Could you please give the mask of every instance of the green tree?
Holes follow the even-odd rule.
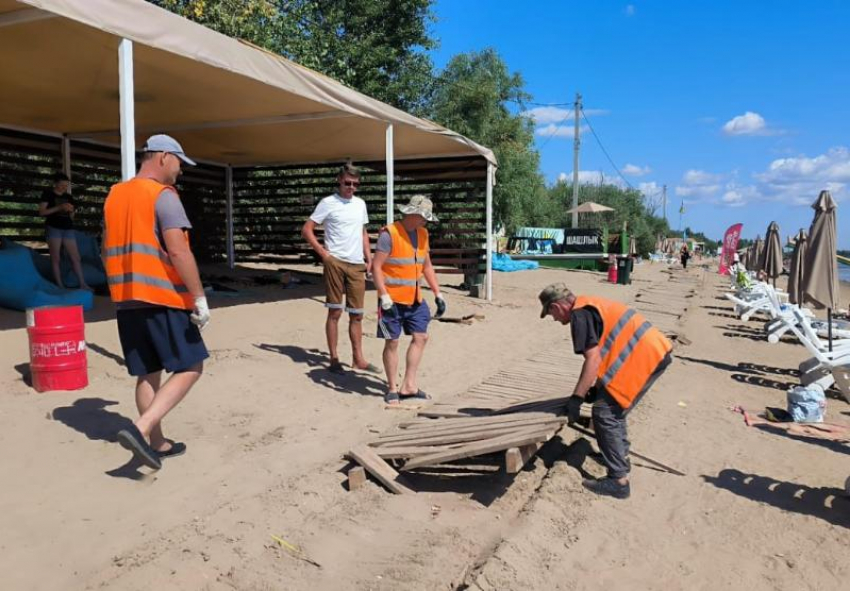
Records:
[[[539,170],[539,155],[534,146],[533,129],[531,120],[512,111],[511,105],[521,105],[530,97],[523,89],[524,84],[520,74],[509,72],[506,64],[493,49],[460,54],[452,58],[436,80],[432,103],[432,118],[439,123],[493,150],[498,160],[498,181],[494,189],[494,218],[506,226],[509,232],[519,226],[531,224],[539,225],[547,222],[551,216],[546,202],[545,185]]]
[[[433,80],[433,66],[428,51],[437,45],[430,35],[429,26],[434,19],[431,0],[147,0],[153,3],[229,36],[243,39],[329,76],[361,92],[414,114],[426,114]]]

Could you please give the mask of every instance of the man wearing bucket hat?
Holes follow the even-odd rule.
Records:
[[[665,336],[634,310],[618,302],[594,296],[575,296],[562,282],[548,286],[539,293],[539,300],[542,305],[541,318],[551,315],[555,321],[570,325],[574,352],[585,357],[579,379],[566,405],[570,423],[579,421],[582,402],[593,402],[592,417],[598,445],[608,471],[607,478],[596,480],[588,479],[583,482],[584,486],[595,493],[624,499],[630,496],[627,424],[627,415],[641,399],[671,362],[672,345]]]
[[[199,331],[209,322],[210,314],[196,262],[190,247],[187,232],[191,226],[174,185],[181,172],[181,164],[195,166],[174,138],[161,134],[150,137],[144,145],[139,172],[133,179],[113,185],[104,205],[103,257],[112,299],[116,304],[119,335],[128,372],[137,378],[135,396],[140,416],[132,425],[118,433],[118,442],[144,464],[158,470],[164,458],[176,456],[186,452],[185,444],[165,439],[160,422],[184,397],[201,376],[204,360],[209,356]],[[165,383],[161,383],[163,369],[173,374]]]
[[[442,316],[446,310],[446,302],[442,297],[429,253],[429,235],[425,226],[427,222],[438,222],[437,217],[433,213],[433,202],[423,195],[413,195],[408,205],[400,207],[403,218],[383,228],[380,232],[373,261],[373,278],[379,297],[378,322],[378,337],[385,339],[383,361],[388,383],[385,399],[386,404],[398,404],[402,398],[428,399],[428,395],[418,388],[417,372],[428,337],[427,330],[431,317],[430,309],[422,296],[420,283],[423,276],[435,297],[436,317]],[[406,364],[404,377],[400,387],[397,383],[399,338],[402,332],[413,337],[406,353]]]

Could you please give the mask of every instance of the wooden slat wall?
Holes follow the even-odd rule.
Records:
[[[62,168],[61,139],[0,129],[0,234],[15,240],[44,244],[44,220],[36,214],[43,189],[52,187],[51,175]],[[190,237],[196,257],[202,261],[222,260],[226,254],[225,173],[223,167],[202,164],[196,167],[186,167],[176,186],[193,227]],[[72,189],[77,205],[75,216],[75,229],[100,237],[102,230],[103,204],[111,186],[121,180],[120,151],[116,148],[72,140],[70,144]]]
[[[44,241],[44,219],[37,214],[39,202],[44,189],[52,186],[52,174],[62,169],[61,139],[57,138],[0,129],[0,235],[12,240],[21,241]]]
[[[278,257],[294,257],[300,260],[313,258],[312,250],[300,234],[301,227],[320,200],[336,191],[339,165],[307,167],[283,166],[234,170],[234,238],[237,261],[269,260],[271,255]],[[485,265],[486,220],[485,201],[486,162],[479,159],[443,159],[396,162],[395,200],[397,205],[407,203],[411,195],[422,193],[434,200],[436,214],[442,222],[429,225],[433,262],[443,272],[482,273]],[[382,162],[359,162],[362,178],[357,195],[366,201],[370,219],[368,229],[374,241],[380,228],[386,221],[386,184]],[[402,215],[397,210],[396,220]]]
[[[339,165],[234,168],[234,238],[237,261],[312,259],[313,253],[300,234],[300,229],[320,199],[336,191]],[[440,271],[473,274],[484,273],[486,230],[485,192],[486,162],[481,158],[447,159],[396,161],[396,205],[406,203],[413,194],[422,193],[432,198],[440,224],[430,224],[432,259]],[[51,175],[62,168],[61,142],[59,138],[0,129],[0,234],[14,240],[44,243],[44,221],[36,214],[42,191],[51,186]],[[177,187],[194,228],[191,235],[194,252],[200,261],[218,261],[226,259],[226,192],[224,167],[202,164],[197,167],[186,167]],[[111,185],[121,180],[119,149],[73,140],[70,145],[73,193],[78,203],[74,226],[99,237],[102,231],[102,206]],[[363,175],[358,193],[367,203],[371,223],[368,229],[374,241],[386,220],[386,189],[383,162],[357,162]]]

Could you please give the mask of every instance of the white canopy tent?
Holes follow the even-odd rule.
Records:
[[[490,150],[435,123],[416,117],[357,92],[325,76],[279,56],[215,32],[140,0],[0,0],[0,126],[65,137],[65,163],[69,163],[68,139],[81,139],[122,146],[122,174],[127,179],[135,173],[135,149],[137,140],[157,131],[176,135],[192,158],[231,167],[385,159],[387,174],[387,219],[392,222],[394,209],[393,168],[394,160],[479,156],[487,161],[487,266],[486,295],[492,298],[492,187],[495,177],[496,159]],[[228,187],[228,205],[232,206],[231,191]]]

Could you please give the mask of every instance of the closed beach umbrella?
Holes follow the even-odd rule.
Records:
[[[790,263],[788,287],[789,301],[794,304],[802,305],[803,301],[803,293],[802,288],[805,278],[805,259],[808,243],[808,238],[806,233],[802,228],[796,237],[794,244],[794,248]]]
[[[765,244],[761,260],[760,266],[767,279],[772,279],[775,287],[776,278],[782,273],[783,267],[783,255],[781,241],[779,233],[779,225],[775,222],[770,222],[765,239]]]
[[[753,254],[754,260],[753,262],[754,268],[752,269],[758,273],[758,272],[762,271],[762,262],[764,247],[764,242],[760,236],[758,235],[754,244],[753,250]]]
[[[820,193],[817,200],[812,206],[815,210],[815,215],[809,232],[808,247],[805,260],[806,280],[803,289],[805,293],[805,302],[811,304],[818,309],[834,309],[838,304],[838,278],[836,248],[836,205],[829,192],[825,190]]]
[[[815,215],[809,233],[808,247],[805,261],[804,302],[809,303],[818,309],[827,308],[828,314],[829,347],[832,351],[832,332],[831,311],[838,306],[838,277],[836,249],[836,205],[829,191],[823,190],[813,205]]]

